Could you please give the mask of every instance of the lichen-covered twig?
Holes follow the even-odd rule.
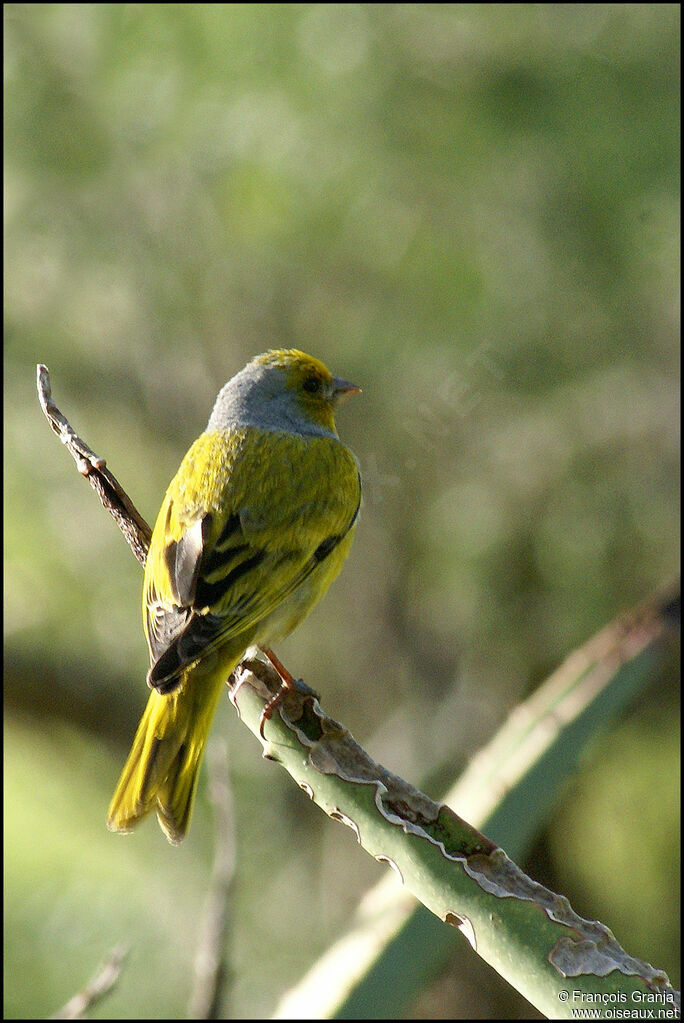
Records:
[[[498,847],[442,803],[433,800],[371,759],[342,725],[327,716],[314,697],[296,689],[288,692],[278,715],[267,725],[264,755],[282,764],[304,791],[334,819],[350,827],[365,850],[377,860],[390,865],[406,887],[441,920],[459,929],[475,950],[537,1008],[551,1018],[573,1018],[578,1008],[605,1010],[620,1004],[656,1007],[676,1014],[680,994],[672,989],[666,973],[627,953],[604,924],[579,917],[567,900],[532,880]],[[231,696],[248,728],[258,737],[263,700],[279,685],[272,668],[258,659],[242,661]]]
[[[568,778],[574,773],[590,742],[615,719],[653,677],[657,677],[660,661],[676,640],[679,612],[679,583],[652,596],[637,609],[621,615],[579,648],[507,718],[493,738],[479,751],[444,798],[446,804],[502,844],[513,858],[519,859]],[[320,1018],[355,1018],[384,991],[382,1010],[391,1018],[402,1012],[409,992],[419,990],[453,954],[453,942],[434,925],[434,915],[386,876],[364,897],[350,926],[282,997],[273,1018],[296,1019],[309,1012]],[[403,962],[401,978],[394,976],[393,963]]]

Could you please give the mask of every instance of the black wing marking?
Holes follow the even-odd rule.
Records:
[[[224,624],[222,618],[211,614],[202,615],[188,609],[181,631],[177,634],[148,671],[147,684],[162,694],[171,693],[178,687],[183,670],[198,659],[205,652],[216,643],[212,642],[220,635]]]
[[[286,584],[266,600],[262,591],[241,592],[219,615],[208,609],[219,604],[242,577],[267,559],[267,552],[249,543],[245,536],[239,514],[230,515],[221,533],[210,549],[205,547],[211,526],[211,514],[206,515],[188,530],[178,543],[169,544],[165,555],[179,606],[170,609],[159,604],[148,607],[148,634],[155,639],[151,646],[155,661],[147,674],[148,685],[163,694],[176,690],[183,670],[231,636],[247,630],[295,591],[332,552],[351,530],[358,517],[361,501],[361,483],[359,475],[359,498],[354,512],[344,530],[328,537],[319,544],[311,556],[294,571],[285,572]],[[276,575],[289,562],[292,567],[300,558],[295,552],[281,552],[277,558],[272,557],[270,571]]]

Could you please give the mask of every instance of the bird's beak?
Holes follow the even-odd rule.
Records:
[[[361,393],[362,388],[348,381],[338,378],[333,378],[333,403],[337,404],[354,394]]]

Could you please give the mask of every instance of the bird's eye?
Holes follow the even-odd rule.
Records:
[[[314,376],[307,377],[303,384],[303,389],[310,394],[319,394],[321,387],[320,379]]]

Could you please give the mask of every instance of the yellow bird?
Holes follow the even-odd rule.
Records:
[[[205,432],[193,443],[168,489],[155,524],[145,568],[143,595],[143,623],[152,662],[146,679],[152,691],[108,812],[108,828],[126,832],[153,808],[169,841],[179,843],[187,832],[203,752],[224,683],[251,644],[267,649],[290,633],[312,609],[337,576],[350,548],[361,504],[361,485],[357,459],[338,437],[333,416],[337,403],[361,388],[333,376],[320,361],[297,350],[273,350],[255,358],[221,389]]]

